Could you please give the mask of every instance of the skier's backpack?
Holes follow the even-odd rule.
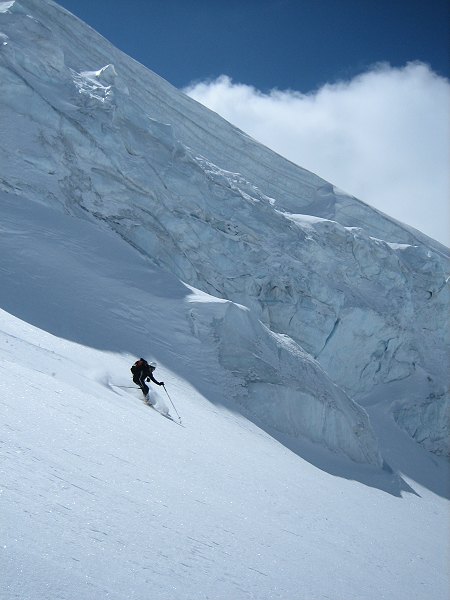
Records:
[[[142,368],[145,365],[146,361],[142,358],[139,359],[139,360],[135,362],[131,369],[130,369],[133,375],[137,374]]]

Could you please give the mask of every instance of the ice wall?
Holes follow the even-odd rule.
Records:
[[[196,294],[190,300],[189,317],[193,332],[198,338],[216,348],[220,363],[233,377],[230,393],[258,423],[294,437],[306,437],[314,442],[322,444],[332,451],[351,457],[356,462],[369,463],[381,466],[382,460],[378,450],[378,443],[373,433],[367,414],[328,378],[318,362],[305,352],[288,336],[273,333],[258,320],[244,307],[231,302],[218,302],[208,296]]]

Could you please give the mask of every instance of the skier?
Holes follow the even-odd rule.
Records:
[[[155,362],[148,363],[144,358],[140,358],[130,369],[133,375],[133,382],[140,387],[146,399],[148,398],[149,387],[147,386],[145,382],[152,381],[159,386],[164,386],[164,382],[159,382],[153,377],[153,373],[157,366]]]

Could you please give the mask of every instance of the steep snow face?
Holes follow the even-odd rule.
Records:
[[[233,398],[245,409],[245,413],[263,427],[297,438],[303,436],[357,462],[381,466],[378,444],[365,412],[329,380],[319,365],[288,340],[277,341],[271,332],[252,316],[248,309],[188,287],[173,276],[151,265],[132,248],[96,222],[87,223],[23,198],[1,192],[2,219],[0,227],[0,285],[3,309],[62,338],[118,354],[126,353],[130,364],[134,353],[151,354],[180,372],[188,371],[191,382],[202,389],[210,379],[214,382],[213,402],[227,403]],[[129,365],[122,369],[114,380],[129,378]],[[108,365],[91,364],[88,369],[94,372],[108,369]]]
[[[419,377],[424,399],[438,399],[442,410],[428,410],[420,440],[441,440],[440,416],[449,406],[446,369],[448,358],[448,261],[446,250],[428,238],[388,218],[308,172],[280,158],[121,53],[76,18],[47,0],[23,0],[1,4],[0,24],[1,130],[0,150],[2,166],[0,189],[20,197],[29,197],[79,217],[101,220],[136,248],[186,282],[220,298],[244,305],[251,311],[251,323],[261,320],[269,330],[264,332],[275,353],[296,361],[302,374],[292,386],[279,375],[274,378],[261,371],[258,359],[238,370],[224,350],[233,334],[225,325],[228,312],[237,315],[235,307],[209,321],[209,331],[219,337],[218,350],[221,362],[243,383],[240,403],[251,404],[256,415],[272,419],[274,426],[304,431],[304,415],[292,419],[291,406],[309,412],[308,436],[342,448],[342,431],[357,439],[366,417],[361,409],[342,410],[347,426],[323,427],[335,405],[330,396],[349,403],[331,382],[362,402],[378,388]],[[400,426],[413,433],[409,411],[393,411]],[[274,396],[281,409],[278,414],[264,407]],[[429,441],[428,448],[441,452],[444,444]],[[374,458],[374,446],[370,441],[366,456]],[[322,380],[316,391],[310,381]],[[251,336],[261,335],[250,325]],[[348,452],[361,458],[360,449]],[[276,420],[284,413],[283,426]],[[201,313],[205,324],[209,313]]]
[[[0,380],[1,508],[0,597],[4,600],[80,600],[209,600],[297,599],[320,600],[339,597],[348,600],[377,600],[381,597],[399,600],[447,600],[449,585],[449,553],[447,529],[442,526],[448,517],[448,500],[440,496],[449,482],[448,463],[427,453],[398,431],[390,432],[384,421],[380,427],[393,453],[388,462],[406,476],[345,461],[347,478],[333,475],[334,456],[327,452],[320,469],[285,448],[240,415],[221,406],[221,389],[214,384],[213,364],[197,360],[205,345],[186,335],[179,283],[155,268],[152,273],[166,294],[156,297],[142,279],[146,264],[119,240],[89,224],[41,208],[43,217],[54,217],[61,233],[60,256],[72,269],[61,282],[58,273],[31,271],[32,293],[47,281],[76,309],[80,336],[90,332],[108,343],[110,350],[99,350],[55,336],[0,310]],[[153,337],[177,333],[178,361],[171,347],[158,367],[183,418],[184,429],[152,412],[139,398],[140,392],[112,385],[127,385],[132,356],[112,350],[118,341],[131,340],[130,328],[145,349],[150,343],[134,324],[144,319],[151,305]],[[92,309],[99,302],[97,286],[100,279],[103,292],[99,307],[115,296],[115,312],[106,313],[112,338],[105,338],[105,324]],[[41,259],[51,260],[44,247],[56,230],[40,227],[28,232],[42,234]],[[177,374],[191,353],[195,381]],[[82,311],[71,286],[79,285],[86,310]],[[111,277],[118,265],[129,273],[122,281]],[[199,391],[198,380],[209,372],[211,385]],[[93,249],[82,244],[93,234],[99,242]],[[47,318],[58,317],[58,307],[47,306]],[[132,311],[126,309],[133,287],[135,301]],[[16,229],[28,227],[26,212],[24,220],[15,222]],[[24,236],[26,255],[34,243]],[[190,296],[196,309],[199,293]],[[24,293],[17,301],[31,303]],[[2,251],[7,247],[1,232]],[[158,388],[151,393],[158,402]],[[46,306],[39,305],[42,318]]]

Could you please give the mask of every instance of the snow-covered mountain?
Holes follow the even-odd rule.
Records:
[[[326,182],[270,152],[120,52],[71,15],[48,2],[2,2],[1,74],[2,78],[2,190],[20,197],[29,197],[76,216],[101,220],[151,259],[186,282],[214,296],[245,306],[249,311],[236,316],[244,309],[219,303],[218,314],[205,313],[200,318],[213,319],[204,325],[214,335],[218,323],[235,344],[237,335],[246,330],[249,360],[223,349],[227,336],[217,336],[220,361],[240,384],[237,400],[264,421],[262,396],[280,405],[276,427],[285,433],[303,433],[348,453],[357,460],[380,462],[363,412],[351,400],[388,394],[403,380],[402,393],[395,392],[393,412],[399,423],[435,452],[446,452],[447,444],[442,418],[449,406],[445,397],[448,337],[448,265],[443,247],[339,191]],[[322,423],[338,413],[357,434],[338,436]],[[266,354],[250,347],[261,337],[267,340]],[[301,413],[293,420],[290,415],[305,410],[319,414],[307,423]],[[346,407],[337,412],[332,409],[335,403]],[[330,380],[350,396],[350,402]]]
[[[447,587],[445,536],[441,527],[448,493],[448,463],[438,455],[449,454],[448,337],[448,250],[419,232],[393,220],[265,148],[128,57],[71,14],[48,0],[0,1],[0,333],[2,432],[5,448],[5,589],[8,598],[226,599],[263,598],[443,598]],[[128,389],[130,364],[140,355],[155,358],[184,418],[185,429],[165,420],[139,401],[140,392]],[[157,409],[175,414],[168,397],[152,392]],[[411,523],[423,524],[411,534]]]

